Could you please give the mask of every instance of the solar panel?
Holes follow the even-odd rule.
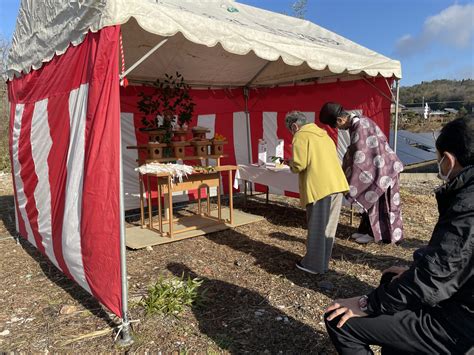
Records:
[[[409,165],[421,163],[436,159],[436,151],[434,138],[431,132],[416,133],[403,130],[398,130],[397,150],[397,154],[404,165]],[[394,137],[394,133],[391,129],[390,136],[390,140],[393,144]]]

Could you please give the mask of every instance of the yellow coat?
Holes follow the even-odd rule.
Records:
[[[334,143],[325,130],[321,129],[316,124],[310,123],[301,127],[299,131],[294,135],[292,143],[293,155],[293,160],[290,165],[292,172],[299,174],[299,184],[300,200],[302,207],[319,200],[331,194],[348,191],[349,187],[338,158],[336,148]]]

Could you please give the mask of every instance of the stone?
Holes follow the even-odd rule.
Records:
[[[77,307],[72,305],[65,305],[63,306],[62,306],[59,313],[62,315],[68,315],[76,312],[77,311]]]
[[[129,301],[132,303],[138,304],[139,303],[143,300],[143,296],[133,296],[129,298]]]

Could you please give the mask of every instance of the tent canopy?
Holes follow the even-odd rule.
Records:
[[[164,38],[169,40],[127,76],[129,80],[150,81],[164,77],[165,73],[181,72],[189,84],[208,86],[263,86],[329,77],[382,76],[388,78],[401,78],[401,68],[400,63],[370,50],[310,22],[238,3],[231,0],[208,0],[194,1],[172,0],[96,0],[45,2],[22,0],[7,69],[8,78],[37,69],[57,55],[63,54],[70,45],[80,45],[88,31],[96,32],[104,27],[121,24],[126,66],[132,65]]]
[[[68,276],[124,320],[124,332],[128,330],[125,243],[122,196],[128,193],[139,202],[140,191],[135,171],[137,151],[121,160],[121,146],[146,144],[147,136],[140,131],[141,121],[136,103],[140,87],[119,88],[119,46],[122,33],[126,63],[128,68],[166,38],[166,43],[128,75],[128,79],[147,82],[164,77],[165,73],[181,72],[188,83],[200,86],[240,86],[234,90],[193,90],[196,108],[192,124],[206,127],[228,137],[229,164],[247,163],[258,154],[256,141],[262,137],[271,144],[281,138],[291,143],[291,134],[284,126],[284,116],[298,100],[298,106],[313,123],[322,104],[332,98],[340,98],[347,108],[359,108],[389,129],[389,89],[383,78],[401,78],[400,64],[308,22],[243,5],[229,0],[53,0],[22,0],[7,68],[10,109],[10,143],[18,233],[33,244]],[[323,78],[360,78],[364,76],[379,77],[372,80],[343,80],[333,83],[263,88],[259,87]],[[131,173],[130,178],[118,179],[123,170]],[[257,86],[247,91],[241,86]],[[244,95],[245,91],[259,94]]]

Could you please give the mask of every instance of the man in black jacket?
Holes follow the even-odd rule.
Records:
[[[464,118],[452,121],[443,128],[436,142],[438,159],[439,175],[447,183],[436,191],[439,218],[427,246],[416,251],[414,255],[414,261],[409,268],[392,267],[384,271],[380,286],[366,296],[337,300],[327,309],[325,319],[327,330],[339,354],[372,354],[369,345],[378,345],[382,347],[382,354],[424,353],[429,354],[455,354],[474,353],[474,263],[473,259],[474,239],[474,118]]]

